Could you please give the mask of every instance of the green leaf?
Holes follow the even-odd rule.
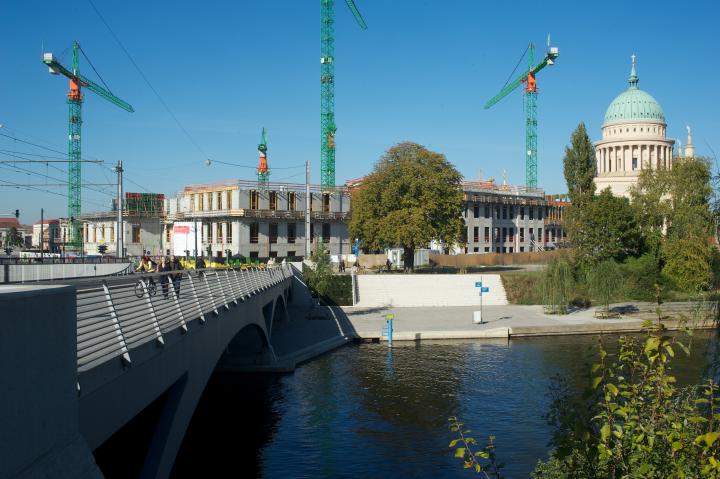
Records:
[[[668,344],[669,345],[665,345],[665,349],[667,353],[670,357],[674,357],[674,352],[670,345]]]
[[[596,389],[602,380],[602,377],[596,377],[592,379],[592,389]]]
[[[475,456],[480,457],[486,459],[490,457],[489,453],[485,451],[475,452]]]
[[[591,369],[591,373],[595,373],[601,366],[601,364],[597,363],[596,363],[592,365]]]
[[[601,437],[601,441],[606,442],[609,437],[611,433],[611,427],[609,424],[605,424],[605,426],[604,424],[600,430]]]
[[[660,342],[660,338],[656,336],[650,336],[647,340],[645,344],[644,351],[647,356],[649,356],[653,353],[657,352]]]
[[[713,443],[717,440],[720,435],[720,433],[716,432],[709,432],[704,435],[704,440],[708,447],[712,446]]]
[[[619,392],[618,388],[613,384],[612,383],[608,383],[607,382],[606,387],[614,396],[617,396]]]
[[[464,448],[457,448],[455,451],[454,457],[459,458],[464,458],[466,449]]]
[[[451,441],[448,447],[451,448],[455,447],[459,441],[459,439],[456,439]]]
[[[475,464],[475,469],[477,473],[478,473],[482,472],[482,468],[479,464]]]

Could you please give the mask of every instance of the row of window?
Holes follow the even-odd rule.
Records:
[[[207,243],[232,243],[232,223],[226,222],[224,223],[215,223],[215,228],[210,224],[205,225],[199,229],[200,241],[206,243],[205,234],[206,230],[208,233]],[[269,243],[274,244],[278,242],[278,223],[268,223],[268,239]],[[294,223],[287,223],[287,243],[295,244],[297,237],[297,225]],[[250,230],[250,243],[254,244],[259,242],[259,222],[254,222],[249,224]],[[321,238],[322,242],[327,243],[330,241],[331,229],[330,223],[321,223]],[[172,225],[166,225],[165,234],[167,243],[171,241],[171,235]],[[316,237],[315,232],[315,224],[310,224],[310,234],[314,242]]]
[[[107,229],[107,237],[106,234],[106,229],[105,225],[92,225],[86,224],[84,228],[84,241],[87,243],[95,243],[107,241],[108,242],[115,242],[115,225],[111,224]],[[138,238],[139,236],[139,230],[138,232]]]
[[[496,227],[493,230],[493,242],[515,242],[515,227],[504,228]],[[566,238],[566,232],[560,228],[545,228],[545,243],[554,242]],[[480,243],[480,228],[476,226],[473,228],[472,243]],[[483,234],[484,243],[490,243],[490,227],[484,227],[484,236]],[[519,242],[525,242],[525,227],[519,228]],[[528,228],[528,231],[530,240],[535,240],[534,228]],[[543,228],[537,228],[537,237],[542,240],[543,234]]]
[[[225,190],[227,191],[190,194],[190,207],[191,211],[199,211],[227,210],[232,208],[232,190]],[[286,193],[284,204],[281,204],[281,198],[279,193],[275,191],[270,191],[268,195],[268,208],[271,210],[279,210],[296,211],[297,195],[294,191]],[[260,201],[260,192],[256,190],[249,190],[249,209],[259,209]],[[322,212],[330,212],[331,197],[330,193],[322,193]],[[312,201],[310,201],[310,211],[312,211]],[[196,204],[196,195],[197,197],[197,205]]]
[[[490,219],[494,208],[495,219],[515,219],[516,215],[516,210],[514,205],[498,205],[494,206],[488,205],[484,205],[484,218]],[[544,207],[536,207],[531,206],[527,207],[528,217],[529,220],[535,220],[535,214],[537,211],[537,219],[542,220]],[[476,202],[473,205],[473,218],[480,218],[480,204]],[[525,220],[526,206],[519,206],[519,216],[521,220]]]

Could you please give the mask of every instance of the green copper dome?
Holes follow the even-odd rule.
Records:
[[[635,57],[633,54],[631,74],[629,80],[629,88],[615,98],[608,108],[605,115],[604,125],[611,124],[633,122],[639,121],[642,122],[665,123],[665,117],[661,106],[651,95],[644,91],[639,89],[637,85],[639,80],[636,72],[635,61]]]

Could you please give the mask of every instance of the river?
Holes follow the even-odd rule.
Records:
[[[392,478],[399,477],[438,478],[473,477],[451,453],[447,444],[455,437],[448,427],[448,416],[458,416],[481,444],[490,434],[495,436],[498,456],[505,465],[504,478],[527,478],[539,459],[547,457],[551,429],[544,418],[550,403],[548,393],[552,377],[558,374],[579,390],[587,383],[587,371],[597,352],[598,336],[560,336],[517,340],[396,343],[391,350],[384,344],[362,344],[342,348],[299,367],[293,374],[273,376],[249,375],[214,376],[194,417],[174,469],[173,477],[191,477],[189,471],[206,470],[206,477],[323,478]],[[710,372],[708,365],[715,362],[718,344],[713,333],[705,332],[694,335],[692,358],[678,356],[673,369],[681,384],[695,383]],[[615,337],[606,336],[603,341],[613,344]]]

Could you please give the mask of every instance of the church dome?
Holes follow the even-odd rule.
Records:
[[[665,117],[661,106],[651,95],[644,91],[639,89],[637,85],[639,80],[636,71],[634,54],[632,60],[632,66],[628,89],[616,97],[607,109],[604,120],[604,125],[613,124],[635,122],[665,123]]]

